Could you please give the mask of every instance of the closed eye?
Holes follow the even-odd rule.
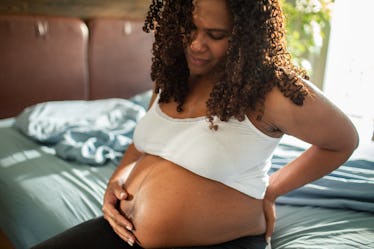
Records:
[[[217,30],[209,31],[211,30],[207,31],[208,36],[214,40],[221,40],[229,36],[229,33],[225,31]]]
[[[221,40],[227,37],[229,35],[227,34],[222,32],[216,33],[218,32],[208,32],[208,36],[214,40]]]
[[[230,34],[227,31],[219,29],[209,29],[205,30],[207,36],[214,40],[221,40],[227,37],[229,37]],[[180,33],[180,35],[185,36],[189,36],[194,37],[196,34],[196,30],[198,29],[193,29],[191,32],[191,34],[188,34],[186,33],[184,28],[181,28]]]

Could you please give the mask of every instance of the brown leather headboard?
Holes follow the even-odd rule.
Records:
[[[142,31],[143,21],[135,20],[101,18],[88,21],[89,33],[89,52],[88,54],[90,87],[89,98],[94,99],[113,97],[120,97],[125,98],[135,95],[133,94],[152,88],[152,83],[150,77],[152,40],[152,35]]]
[[[92,99],[117,97],[126,98],[152,87],[150,76],[152,34],[146,34],[141,30],[142,20],[113,19],[101,18],[90,20],[86,23],[79,19],[67,17],[7,15],[0,15],[0,118],[12,117],[18,114],[26,107],[41,102],[53,100]]]
[[[0,15],[0,118],[12,116],[18,113],[26,106],[40,102],[50,100],[77,99],[85,99],[88,95],[88,75],[86,63],[87,53],[87,27],[81,20],[73,18],[30,16]]]

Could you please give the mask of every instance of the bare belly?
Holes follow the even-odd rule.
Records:
[[[126,189],[130,195],[129,199],[120,202],[120,209],[133,223],[135,229],[134,233],[140,245],[146,248],[162,248],[176,246],[187,246],[216,244],[244,236],[261,234],[265,232],[265,221],[262,209],[262,201],[248,196],[222,184],[197,175],[162,158],[150,155],[146,155],[133,167],[125,182]]]

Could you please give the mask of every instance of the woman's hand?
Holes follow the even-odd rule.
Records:
[[[135,241],[135,237],[133,233],[132,234],[133,228],[133,224],[125,217],[119,212],[117,208],[119,201],[128,199],[128,194],[124,188],[122,183],[118,181],[110,181],[107,187],[106,191],[104,195],[104,199],[102,209],[105,218],[110,224],[117,235],[125,241],[132,247]]]
[[[266,228],[265,237],[267,242],[270,243],[271,237],[274,231],[276,218],[276,213],[275,202],[273,199],[269,198],[266,197],[266,194],[263,202],[263,206],[266,222]]]

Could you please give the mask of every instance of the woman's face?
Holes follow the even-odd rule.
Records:
[[[192,76],[213,74],[220,63],[222,63],[225,58],[226,52],[228,48],[228,39],[231,33],[232,27],[232,19],[225,0],[195,0],[194,4],[193,21],[196,28],[191,34],[192,40],[185,50],[185,54],[189,69]]]

